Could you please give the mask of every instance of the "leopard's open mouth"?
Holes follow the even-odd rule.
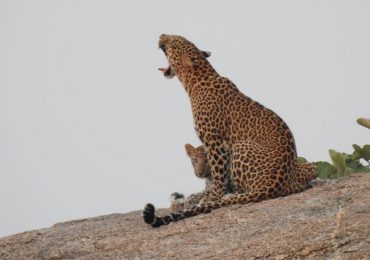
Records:
[[[162,72],[165,77],[170,79],[176,75],[174,74],[172,69],[171,66],[166,67],[168,68],[164,68],[162,67],[157,69],[160,70]]]
[[[170,64],[168,67],[162,67],[157,69],[160,70],[166,78],[170,79],[175,76],[175,74]],[[163,51],[167,58],[167,56],[166,49],[164,44],[161,42],[159,42],[159,48]]]

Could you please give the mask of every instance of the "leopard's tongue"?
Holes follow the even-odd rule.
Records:
[[[169,67],[165,68],[162,67],[157,69],[164,73],[169,69]]]

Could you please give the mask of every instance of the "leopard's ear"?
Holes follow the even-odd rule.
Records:
[[[187,153],[187,154],[189,157],[193,154],[196,149],[197,148],[195,148],[190,144],[185,144],[185,149]]]
[[[205,58],[207,58],[211,56],[211,52],[209,51],[201,51]]]
[[[200,51],[200,53],[194,53],[190,55],[192,56],[183,55],[182,58],[184,64],[191,67],[197,67],[200,65],[201,61],[201,59],[210,57],[211,53],[208,51]]]
[[[184,64],[190,67],[195,67],[199,66],[200,62],[200,55],[196,55],[190,56],[192,57],[186,56],[184,55],[182,58],[184,63],[186,63]]]

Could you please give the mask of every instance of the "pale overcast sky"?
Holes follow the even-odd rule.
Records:
[[[199,141],[194,133],[188,97],[177,79],[168,80],[156,69],[167,64],[164,54],[156,48],[160,33],[184,35],[201,49],[213,52],[210,60],[218,72],[234,81],[244,93],[275,111],[288,123],[295,137],[299,154],[311,160],[329,160],[327,149],[351,152],[351,145],[370,143],[370,132],[354,122],[359,117],[370,117],[370,1],[224,1],[206,0],[176,1],[172,0],[142,1],[24,1],[2,0],[0,7],[0,236],[37,228],[46,227],[61,221],[140,209],[149,201],[160,208],[169,206],[168,195],[176,190],[187,194],[201,190],[205,184],[195,177],[183,147],[186,142],[198,145]]]

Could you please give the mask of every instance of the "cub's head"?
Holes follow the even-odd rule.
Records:
[[[195,173],[196,176],[200,178],[210,178],[211,176],[211,170],[208,164],[207,159],[206,152],[203,146],[200,146],[196,148],[189,144],[186,144],[185,147],[187,154],[191,160]]]
[[[206,58],[210,56],[210,52],[204,51],[199,50],[195,45],[182,36],[162,34],[159,40],[159,48],[163,51],[166,56],[169,63],[169,67],[158,69],[163,72],[164,76],[168,78],[171,78],[176,75],[179,76],[184,73],[188,72],[192,72],[197,69],[201,66],[207,64]]]

